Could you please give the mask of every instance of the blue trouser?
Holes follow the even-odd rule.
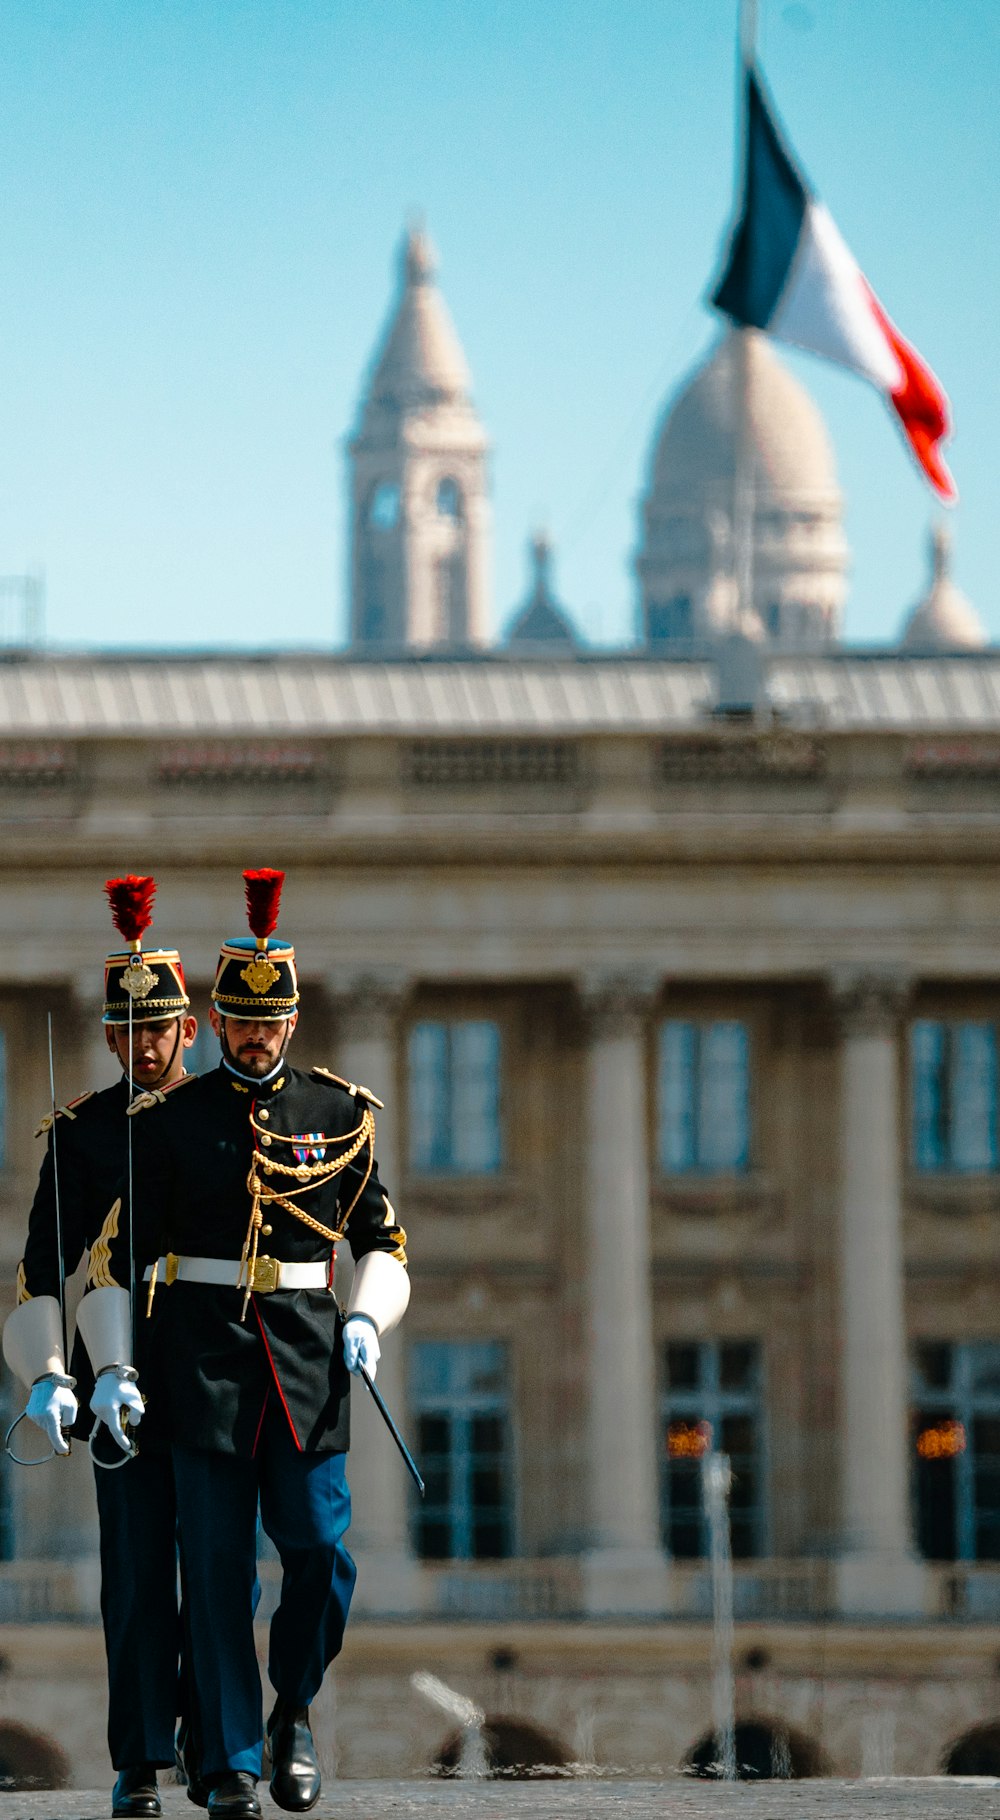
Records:
[[[258,1498],[261,1525],[277,1549],[282,1567],[281,1599],[271,1622],[268,1673],[276,1693],[297,1708],[308,1705],[321,1686],[325,1670],[341,1648],[357,1569],[342,1542],[351,1518],[344,1454],[300,1453],[279,1403],[271,1398],[252,1459],[174,1445],[173,1453],[178,1516],[184,1565],[188,1639],[200,1721],[203,1774],[209,1778],[229,1770],[261,1775],[263,1711],[253,1626]]]
[[[135,1764],[173,1765],[178,1692],[179,1628],[177,1594],[177,1552],[173,1471],[169,1455],[141,1454],[117,1471],[95,1469],[102,1573],[101,1600],[108,1668],[109,1696],[108,1742],[115,1770]]]

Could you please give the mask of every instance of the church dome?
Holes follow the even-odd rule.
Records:
[[[818,407],[759,332],[728,331],[668,404],[655,433],[647,490],[642,501],[640,545],[636,560],[644,641],[663,650],[699,649],[733,629],[735,614],[758,619],[769,644],[804,650],[827,648],[837,637],[845,590],[847,553],[832,445]],[[743,568],[734,528],[744,354],[752,500],[752,599],[738,604],[736,576]]]
[[[927,593],[912,611],[903,632],[902,647],[909,651],[940,652],[982,649],[988,642],[987,634],[972,606],[950,576],[952,538],[944,526],[937,526],[931,535],[931,580]]]
[[[778,359],[764,335],[747,334],[749,423],[758,502],[793,496],[838,494],[833,450],[822,416],[806,390]],[[705,496],[711,491],[728,507],[735,480],[737,395],[736,336],[728,332],[666,410],[658,433],[653,457],[650,492],[656,495]]]

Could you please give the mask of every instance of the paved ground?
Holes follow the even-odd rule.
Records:
[[[679,1778],[664,1781],[590,1780],[582,1779],[534,1784],[493,1782],[334,1782],[312,1813],[314,1820],[510,1820],[960,1820],[1000,1820],[1000,1779],[957,1779],[834,1781],[722,1785]],[[34,1794],[0,1794],[0,1820],[108,1820],[110,1806],[107,1791],[61,1791]],[[193,1820],[194,1810],[180,1789],[163,1789],[163,1809],[169,1820]],[[266,1796],[262,1805],[268,1820],[281,1813]]]

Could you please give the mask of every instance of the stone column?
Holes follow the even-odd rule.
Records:
[[[838,1269],[840,1313],[841,1554],[836,1571],[838,1606],[844,1614],[918,1615],[923,1609],[925,1574],[914,1553],[909,1502],[907,1442],[908,1407],[899,1102],[899,1037],[907,984],[900,974],[871,972],[836,977],[832,982],[843,1033],[840,1112],[840,1205]]]
[[[70,1080],[67,1064],[73,1059],[69,1053],[60,1054],[59,1036],[56,1032],[56,1094],[60,1104],[87,1090],[98,1091],[115,1083],[120,1077],[121,1069],[115,1057],[108,1048],[102,1017],[104,1003],[103,982],[98,973],[95,978],[73,988],[73,1004],[75,1019],[75,1047],[80,1060]]]
[[[669,1573],[661,1547],[656,1468],[655,1365],[652,1326],[646,1062],[646,1021],[654,990],[653,982],[633,976],[607,974],[586,979],[580,986],[588,1032],[583,1121],[585,1152],[584,1197],[581,1220],[587,1272],[587,1470],[590,1545],[582,1560],[585,1604],[591,1613],[659,1613],[667,1608]]]
[[[422,1577],[410,1544],[408,1518],[409,1482],[406,1470],[363,1384],[352,1383],[349,1470],[353,1514],[348,1543],[360,1566],[355,1609],[377,1615],[412,1613],[420,1610]],[[401,1169],[399,1094],[403,1088],[397,1061],[397,1027],[408,984],[403,977],[384,972],[330,980],[335,1020],[334,1040],[329,1065],[335,1072],[369,1088],[386,1106],[376,1113],[376,1156],[380,1176],[405,1227],[405,1215],[398,1204]],[[378,1369],[378,1385],[398,1422],[407,1431],[404,1324],[384,1341]],[[350,1277],[349,1249],[344,1245],[337,1269],[337,1296],[345,1298]]]

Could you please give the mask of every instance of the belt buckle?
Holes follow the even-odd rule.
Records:
[[[253,1268],[251,1288],[254,1294],[270,1294],[278,1289],[280,1280],[281,1261],[265,1254],[257,1256]]]
[[[181,1258],[177,1254],[168,1251],[165,1256],[165,1285],[170,1286],[177,1280]]]

